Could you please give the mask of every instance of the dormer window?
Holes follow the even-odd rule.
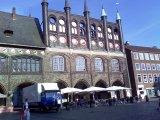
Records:
[[[11,30],[5,30],[4,33],[6,37],[11,37],[13,35],[13,31]]]
[[[56,19],[52,17],[49,19],[49,30],[52,31],[56,31]]]
[[[61,32],[65,33],[65,21],[62,19],[60,19],[59,22],[59,32]]]

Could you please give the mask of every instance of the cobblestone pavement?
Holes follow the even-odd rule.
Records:
[[[110,107],[106,106],[93,108],[83,108],[73,109],[69,111],[64,110],[60,112],[56,113],[52,112],[48,113],[43,113],[37,112],[31,113],[31,120],[160,120],[160,111],[157,110],[157,108],[158,102],[157,102],[153,101],[155,102],[145,103],[138,103],[122,105],[114,106]],[[8,113],[4,114],[0,114],[0,120],[19,120],[19,116],[18,113]]]

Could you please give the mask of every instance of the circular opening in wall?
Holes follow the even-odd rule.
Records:
[[[5,30],[4,33],[6,37],[11,37],[13,35],[13,31],[11,30]]]

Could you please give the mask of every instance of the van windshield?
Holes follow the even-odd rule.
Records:
[[[46,98],[49,98],[60,99],[60,95],[61,96],[59,92],[46,92]]]

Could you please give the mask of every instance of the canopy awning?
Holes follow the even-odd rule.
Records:
[[[91,86],[91,87],[85,89],[81,92],[97,92],[106,91],[106,88],[98,87]]]
[[[67,87],[68,88],[61,89],[61,94],[70,93],[77,93],[82,92],[82,90],[77,88]]]
[[[0,94],[0,98],[6,98],[7,96],[1,93]]]
[[[118,86],[114,86],[106,88],[107,91],[111,91],[122,90],[130,90],[131,88],[124,87]]]

